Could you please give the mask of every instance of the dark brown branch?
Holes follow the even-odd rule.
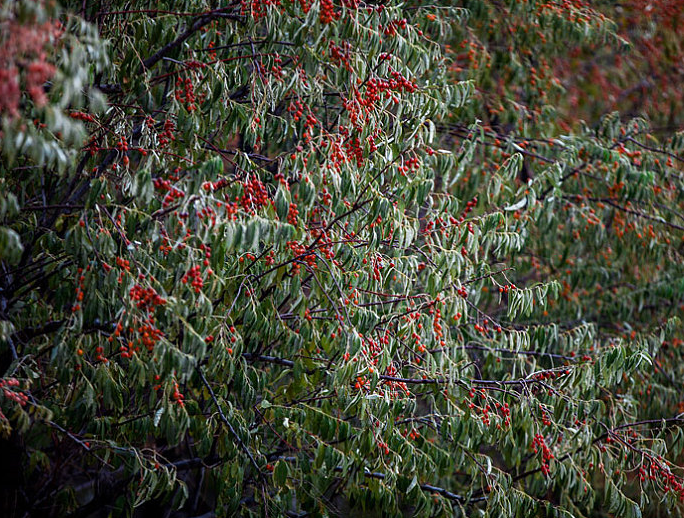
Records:
[[[143,61],[143,71],[151,68],[173,50],[178,47],[189,38],[203,27],[207,25],[217,18],[223,18],[240,21],[243,20],[241,16],[236,14],[217,11],[213,11],[200,17],[184,32],[177,38],[160,49],[154,54]]]
[[[263,474],[260,469],[256,461],[247,446],[242,440],[230,422],[225,415],[219,402],[210,384],[209,384],[200,367],[198,366],[196,370],[202,382],[209,392],[210,396],[216,407],[221,420],[226,426],[240,448],[245,452],[256,471],[257,475],[261,478],[263,478]]]

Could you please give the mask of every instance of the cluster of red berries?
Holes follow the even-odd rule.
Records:
[[[318,241],[319,245],[318,245],[320,253],[327,259],[332,261],[336,266],[340,266],[340,265],[335,258],[336,253],[333,247],[333,241],[325,230],[321,229],[315,229],[310,232],[311,238]],[[324,227],[326,224],[324,223],[320,226]]]
[[[320,204],[324,206],[330,207],[332,202],[332,194],[326,190],[328,189],[324,187],[323,187],[319,195]],[[326,183],[326,181],[324,178],[324,183]]]
[[[16,390],[20,385],[19,379],[13,378],[6,378],[4,379],[0,379],[0,389],[5,398],[6,398],[17,403],[21,406],[25,406],[28,401],[28,396],[24,393]]]
[[[227,200],[224,206],[226,212],[225,216],[228,221],[234,221],[238,219],[239,206],[237,202],[229,202]],[[226,200],[228,199],[228,195],[226,195]]]
[[[86,122],[94,122],[95,120],[93,116],[89,114],[83,112],[77,111],[69,113],[69,117],[70,117],[74,119],[79,120]]]
[[[341,46],[336,45],[331,39],[329,45],[330,58],[333,63],[337,65],[342,65],[347,71],[351,72],[351,65],[349,59],[350,54],[351,50],[351,45],[348,41],[343,41]]]
[[[444,347],[446,344],[443,338],[444,336],[443,327],[441,323],[440,324],[442,315],[441,310],[438,304],[440,298],[437,298],[436,303],[434,307],[430,309],[429,313],[433,316],[433,331],[435,339],[439,340],[440,346]]]
[[[241,14],[244,15],[250,14],[255,21],[257,21],[263,18],[267,15],[267,8],[270,6],[280,6],[280,0],[241,0]]]
[[[274,175],[274,180],[278,182],[281,185],[288,191],[290,190],[289,188],[289,184],[283,173],[279,172]],[[298,146],[298,151],[302,150],[302,146]],[[296,155],[292,154],[290,158],[296,158]]]
[[[296,241],[287,241],[286,246],[293,252],[294,256],[298,258],[299,262],[303,260],[310,268],[316,268],[317,264],[317,259],[315,255],[306,253],[307,249],[304,245]],[[299,272],[300,265],[296,263],[293,266],[293,271]]]
[[[174,379],[173,384],[173,389],[172,398],[182,409],[184,406],[184,396],[179,390],[179,386],[178,384]]]
[[[176,81],[175,98],[178,102],[184,105],[188,112],[192,112],[196,110],[197,107],[196,102],[196,97],[194,91],[194,86],[191,77],[187,77],[184,79],[178,78]]]
[[[304,13],[307,14],[311,8],[312,2],[311,0],[299,0],[299,3]]]
[[[322,24],[328,24],[335,20],[339,19],[340,13],[334,11],[334,5],[332,0],[320,0],[320,8],[319,19]]]
[[[265,255],[264,259],[267,266],[271,266],[275,264],[275,252],[276,251],[272,250],[266,255]]]
[[[129,159],[127,153],[129,150],[129,146],[125,137],[126,136],[121,136],[119,140],[116,145],[116,149],[123,155],[122,161],[123,167],[128,167],[129,163]]]
[[[130,289],[129,294],[130,298],[135,302],[138,309],[143,309],[149,311],[153,311],[157,305],[158,306],[166,304],[166,300],[159,295],[154,288],[151,287],[145,288],[138,284],[136,284]]]
[[[84,297],[84,283],[85,277],[83,274],[83,269],[79,267],[77,271],[78,279],[76,289],[76,303],[72,307],[72,312],[78,312],[81,308],[81,303]]]
[[[533,451],[536,455],[541,448],[542,456],[541,467],[541,471],[544,476],[549,476],[550,470],[550,460],[554,458],[554,456],[550,449],[546,444],[543,435],[539,434],[536,434],[533,441]]]
[[[364,161],[363,151],[359,137],[355,133],[352,137],[348,128],[340,125],[339,132],[343,139],[343,144],[346,154],[344,161],[355,160],[357,167],[362,168]]]
[[[412,93],[417,90],[417,86],[415,82],[407,79],[399,71],[391,71],[391,79],[371,78],[366,82],[365,95],[362,95],[357,91],[358,101],[362,106],[371,107],[382,98],[383,94],[387,98],[391,97],[396,93]],[[398,98],[394,96],[395,102],[398,102]]]
[[[211,249],[210,245],[207,245],[203,243],[201,243],[199,247],[199,249],[203,252],[204,252],[205,259],[203,261],[203,266],[207,267],[210,265],[211,253]],[[210,269],[206,272],[210,275],[213,273]]]
[[[377,151],[378,147],[375,143],[375,136],[370,134],[367,138],[369,153],[369,154],[373,153]]]
[[[311,128],[315,127],[319,125],[319,121],[316,116],[312,113],[310,112],[306,117],[304,125],[307,131],[305,133]]]
[[[225,178],[222,178],[214,182],[209,181],[202,183],[202,188],[206,191],[216,191],[222,189],[230,184],[229,180]]]
[[[541,414],[542,424],[545,426],[551,426],[552,423],[550,417],[548,413],[542,404],[540,402],[539,407],[539,409]]]
[[[471,388],[468,394],[468,398],[470,399],[470,403],[468,403],[468,408],[478,410],[482,410],[482,414],[480,418],[482,422],[485,426],[489,426],[491,422],[489,415],[493,408],[487,403],[482,407],[478,407],[473,400],[475,398],[476,394],[475,390]],[[484,399],[485,396],[484,389],[481,389],[481,394]],[[463,399],[463,403],[467,403],[467,399]],[[497,401],[497,408],[500,408],[500,405]],[[502,427],[497,422],[497,427],[500,428]]]
[[[384,346],[389,343],[389,336],[387,333],[384,337],[380,337],[376,340],[370,337],[361,336],[362,340],[362,344],[361,353],[364,355],[369,357],[373,366],[376,366],[380,357],[384,352]],[[370,371],[373,372],[373,368],[371,367]]]
[[[357,376],[357,378],[354,386],[356,390],[360,390],[364,388],[368,388],[370,384],[370,381],[364,376]]]
[[[419,432],[416,430],[412,428],[410,433],[408,429],[403,430],[402,432],[402,436],[407,437],[412,440],[416,440],[417,439],[421,436]]]
[[[99,147],[97,135],[93,135],[93,136],[89,138],[85,149],[89,156],[93,156],[102,149]],[[99,167],[95,166],[92,171],[96,173]]]
[[[389,396],[393,398],[397,398],[403,396],[408,396],[410,393],[407,385],[405,382],[390,380],[384,380],[383,385],[389,389]],[[392,377],[396,377],[398,373],[397,368],[391,363],[387,368],[385,372],[386,375]]]
[[[304,104],[298,99],[294,99],[296,100],[291,101],[288,107],[288,110],[294,121],[297,122],[302,118],[304,109]]]
[[[648,475],[642,464],[639,470],[639,478],[642,482],[647,479],[654,482],[659,478],[665,493],[672,492],[678,495],[680,501],[684,501],[684,484],[682,479],[673,474],[665,464],[661,464],[655,457],[649,465]]]
[[[378,282],[382,281],[381,280],[381,272],[384,268],[381,255],[376,255],[372,261],[372,275],[369,271],[369,277]]]
[[[469,409],[478,409],[482,411],[480,418],[482,422],[485,426],[489,426],[491,422],[490,415],[492,408],[489,403],[485,403],[483,407],[477,407],[476,403],[472,401],[476,396],[478,394],[471,388],[468,397],[470,402],[466,399],[463,400],[464,404],[467,403]],[[510,408],[506,402],[503,406],[497,401],[495,404],[495,408],[500,411],[504,419],[504,426],[508,426],[510,423]],[[481,397],[485,398],[485,393],[484,389],[481,389]],[[501,430],[501,425],[497,422],[497,428]],[[445,390],[445,397],[448,393]]]
[[[327,168],[337,170],[335,171],[340,171],[342,165],[349,161],[349,159],[344,149],[344,145],[345,137],[342,135],[335,135],[328,141],[323,143],[323,148],[328,148],[327,154],[328,158]]]
[[[482,408],[482,414],[480,418],[481,418],[482,422],[485,426],[489,426],[491,421],[490,420],[489,414],[491,410],[491,406],[488,404]]]
[[[282,61],[283,61],[280,55],[276,53],[273,60],[273,64],[270,69],[273,76],[276,81],[282,81],[284,76],[283,77]]]
[[[452,224],[461,223],[464,221],[467,216],[474,208],[477,204],[478,203],[478,199],[479,198],[475,197],[467,203],[461,215],[458,220],[459,221],[452,221]]]
[[[474,325],[475,330],[483,334],[485,334],[489,332],[489,319],[485,318],[482,323],[482,325],[481,325],[477,323]],[[496,326],[495,329],[497,333],[501,333],[503,331],[502,330],[501,326]]]
[[[183,63],[188,69],[193,70],[203,69],[207,67],[206,63],[194,60],[187,60]],[[214,42],[210,42],[208,45],[209,48],[212,48],[214,46]]]
[[[306,142],[310,142],[310,130],[320,124],[318,119],[308,106],[306,106],[298,99],[296,99],[288,105],[288,110],[293,119],[294,122],[298,122],[304,118],[304,131],[301,138]],[[304,149],[300,146],[297,146],[297,151],[300,152]],[[296,154],[292,153],[291,158],[296,158]],[[305,108],[307,112],[306,116],[304,116],[304,112]]]
[[[562,376],[570,374],[570,370],[567,369],[562,371],[547,371],[541,372],[535,375],[533,379],[542,380],[551,380],[562,377]]]
[[[95,360],[105,363],[106,363],[110,360],[104,356],[104,347],[100,345],[101,346],[97,346],[95,351],[96,353]],[[77,352],[80,356],[82,352],[79,350]]]
[[[352,127],[360,131],[362,130],[365,121],[367,117],[361,110],[361,106],[358,102],[359,95],[357,91],[355,99],[343,99],[343,105],[349,118]],[[371,110],[366,106],[365,113]]]
[[[440,216],[435,219],[427,222],[424,229],[420,232],[429,236],[431,233],[439,231],[442,235],[449,236],[449,232],[447,229],[447,220]],[[448,224],[454,226],[458,226],[465,220],[466,216],[470,213],[477,203],[477,198],[475,198],[469,202],[468,202],[462,214],[458,219],[453,216],[448,216]],[[474,234],[474,222],[469,222],[467,226],[468,233]],[[405,176],[406,167],[399,166],[399,171]],[[412,168],[416,168],[420,165],[415,157]],[[465,247],[462,247],[461,252],[465,258],[467,255],[467,251]]]
[[[120,322],[118,322],[113,333],[106,339],[110,344],[120,337],[123,330],[123,324]],[[99,345],[96,349],[97,354],[96,359],[99,361],[107,361],[103,354],[105,349]],[[129,354],[128,347],[124,346],[121,347],[121,350],[125,352],[122,356],[124,357],[128,357],[132,356],[133,350],[132,343],[131,346],[131,350]],[[79,349],[77,352],[77,354],[82,357],[83,351]]]
[[[136,347],[132,341],[128,341],[127,343],[120,346],[120,352],[122,358],[131,358],[136,351],[140,350],[140,347]]]
[[[165,336],[163,332],[154,326],[154,320],[150,315],[148,322],[139,327],[137,331],[140,336],[140,342],[147,350],[151,352],[158,341]]]
[[[117,280],[120,285],[123,280],[124,273],[130,272],[130,261],[117,256],[116,260],[117,266],[121,271]]]
[[[200,293],[204,285],[204,283],[200,269],[200,265],[195,265],[190,268],[182,278],[181,282],[186,285],[189,281],[196,294],[197,293]]]
[[[200,221],[211,227],[215,226],[216,222],[216,211],[212,207],[206,206],[201,209],[196,213]]]
[[[241,207],[253,216],[256,212],[256,210],[267,205],[271,204],[271,200],[269,196],[268,191],[264,183],[255,177],[253,177],[243,183],[243,194],[240,200]]]
[[[256,260],[256,256],[255,255],[248,252],[249,253],[246,253],[242,256],[238,260],[241,264],[245,262],[245,259],[250,261],[254,261]]]
[[[175,129],[175,125],[174,121],[170,119],[166,119],[164,122],[163,130],[158,136],[160,147],[164,147],[170,142],[175,140],[175,136],[174,133]],[[154,121],[154,119],[151,120]]]
[[[504,426],[509,426],[510,424],[510,408],[508,403],[504,403],[502,404],[497,401],[495,404],[495,406],[501,413],[504,418]]]
[[[413,172],[419,169],[421,161],[418,156],[414,155],[414,156],[406,159],[403,164],[398,166],[398,171],[403,177],[409,172]]]
[[[299,213],[298,211],[297,204],[293,203],[292,202],[289,206],[287,217],[287,222],[294,226],[298,225],[298,217]]]
[[[398,20],[392,20],[383,30],[384,35],[392,36],[396,35],[398,29],[405,30],[407,26],[407,20],[405,18]]]
[[[153,183],[154,187],[161,192],[166,192],[166,194],[162,201],[162,207],[165,208],[171,205],[175,200],[180,199],[185,197],[185,193],[172,185],[170,181],[159,177],[154,180]]]
[[[383,453],[386,455],[388,455],[390,451],[388,446],[385,442],[380,439],[378,439],[377,444],[378,447],[381,451]]]
[[[468,397],[471,401],[474,397],[475,399],[476,394],[475,389],[473,389],[471,388],[468,395]],[[468,408],[472,409],[475,407],[475,403],[472,402],[468,403]],[[464,404],[467,403],[467,399],[464,399],[463,402]]]
[[[237,342],[238,336],[235,327],[231,325],[229,328],[230,335],[230,341],[233,345]],[[227,347],[226,349],[228,353],[232,355],[233,351],[232,347]]]

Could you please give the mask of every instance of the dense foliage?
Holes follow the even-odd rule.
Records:
[[[0,452],[3,462],[0,509],[8,516],[348,516],[680,516],[684,510],[682,331],[677,316],[684,308],[684,134],[675,132],[680,91],[666,88],[672,112],[664,113],[655,92],[640,101],[625,93],[631,118],[598,112],[622,106],[609,84],[628,91],[635,76],[646,82],[662,79],[657,59],[647,67],[637,59],[645,41],[677,61],[677,27],[654,17],[661,40],[625,31],[603,14],[604,2],[564,1],[364,2],[357,0],[242,0],[218,6],[209,1],[5,1],[0,9],[0,132]],[[619,23],[652,5],[634,1],[612,13]],[[599,70],[601,93],[577,69]],[[654,6],[677,11],[676,3],[661,1]]]

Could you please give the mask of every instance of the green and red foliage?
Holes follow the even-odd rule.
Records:
[[[681,65],[684,59],[684,42],[681,36],[681,25],[684,20],[684,7],[681,2],[674,0],[632,0],[625,2],[593,2],[615,22],[619,32],[628,41],[631,47],[628,52],[617,52],[614,48],[595,46],[585,49],[576,48],[569,59],[561,59],[556,65],[560,77],[568,92],[568,109],[572,110],[575,120],[579,116],[587,120],[594,120],[600,114],[619,109],[624,115],[648,117],[655,130],[668,135],[681,128],[683,123],[684,97],[681,86],[684,81],[684,69]]]
[[[0,447],[13,473],[2,481],[2,510],[9,515],[84,516],[174,513],[178,516],[343,516],[365,512],[393,516],[680,516],[684,510],[682,333],[677,316],[684,308],[683,135],[652,132],[646,119],[609,115],[587,127],[566,92],[582,92],[582,82],[565,75],[592,53],[625,52],[626,40],[598,2],[363,2],[355,0],[244,0],[219,7],[203,0],[140,2],[46,2],[26,0],[2,5],[1,105],[0,277]],[[625,70],[609,67],[600,73],[616,78]]]

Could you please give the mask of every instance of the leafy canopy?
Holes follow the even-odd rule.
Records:
[[[683,309],[682,134],[653,135],[646,120],[610,114],[587,126],[565,109],[567,48],[630,52],[614,23],[582,1],[363,2],[356,0],[245,0],[220,6],[201,0],[138,2],[45,2],[25,0],[2,4],[0,219],[0,420],[2,453],[17,473],[2,485],[3,503],[9,513],[84,516],[103,509],[117,517],[177,507],[179,515],[337,516],[363,512],[393,516],[680,516],[682,509],[682,333],[675,315]]]

